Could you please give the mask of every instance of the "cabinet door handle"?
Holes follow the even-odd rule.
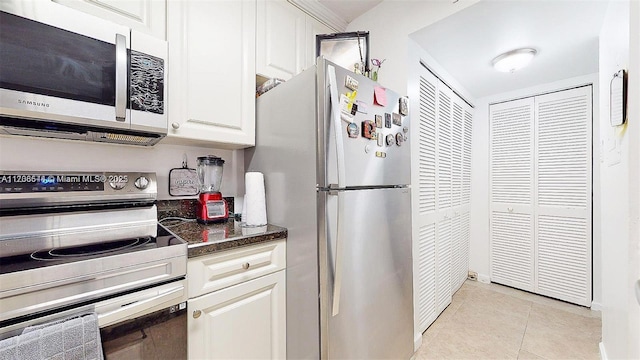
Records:
[[[509,210],[507,211],[511,213],[515,210],[514,209],[510,207],[506,210]]]
[[[193,318],[196,319],[200,317],[202,313],[201,310],[195,310],[193,313]]]
[[[180,128],[180,124],[176,122],[174,122],[171,124],[173,129],[178,129]]]
[[[250,263],[246,262],[248,263],[244,263],[242,266],[243,269],[248,270],[250,267]]]

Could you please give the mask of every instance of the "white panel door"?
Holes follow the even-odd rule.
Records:
[[[592,184],[592,87],[588,86],[536,97],[536,181],[537,277],[537,293],[586,306],[591,305],[591,267],[592,247],[591,218],[592,204],[591,200]]]
[[[490,112],[490,263],[491,281],[531,291],[534,289],[534,218],[533,214],[534,166],[534,98],[520,100],[490,105]]]
[[[418,229],[416,246],[417,254],[415,270],[415,313],[416,333],[422,333],[437,318],[438,313],[436,307],[436,192],[437,130],[436,113],[438,80],[431,74],[425,71],[420,77],[419,88],[419,109],[418,120],[415,124],[418,134],[417,141],[412,142],[414,158],[413,163],[418,172],[413,172],[413,190],[414,222],[413,226]]]

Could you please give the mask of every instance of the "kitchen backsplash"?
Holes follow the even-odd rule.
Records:
[[[175,200],[171,200],[161,200],[157,202],[158,216],[159,220],[169,217],[178,217],[191,219],[196,218],[196,211],[198,204],[198,199],[181,199]],[[231,218],[234,213],[234,197],[224,197],[228,205],[229,217]]]
[[[162,144],[151,147],[94,143],[66,140],[57,140],[23,137],[11,137],[1,136],[0,141],[0,169],[7,171],[21,170],[26,171],[143,171],[156,172],[158,181],[158,198],[162,200],[182,198],[170,196],[168,190],[168,175],[171,168],[181,168],[184,156],[186,156],[189,168],[196,168],[196,157],[210,154],[224,158],[223,179],[221,191],[225,197],[236,197],[244,195],[244,150],[229,150]]]

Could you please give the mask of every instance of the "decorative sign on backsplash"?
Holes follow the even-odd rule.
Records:
[[[169,171],[169,194],[172,196],[193,196],[198,195],[199,191],[198,180],[196,169],[188,168],[186,159],[183,159],[182,168],[174,168]]]

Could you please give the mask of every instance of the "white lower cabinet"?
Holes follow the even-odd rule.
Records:
[[[286,240],[280,240],[229,250],[189,259],[187,271],[189,286],[188,315],[188,359],[286,359],[286,278],[285,267],[286,253]]]
[[[190,359],[285,359],[286,353],[285,270],[281,271],[198,297],[188,301],[188,327],[189,331],[188,352]]]

